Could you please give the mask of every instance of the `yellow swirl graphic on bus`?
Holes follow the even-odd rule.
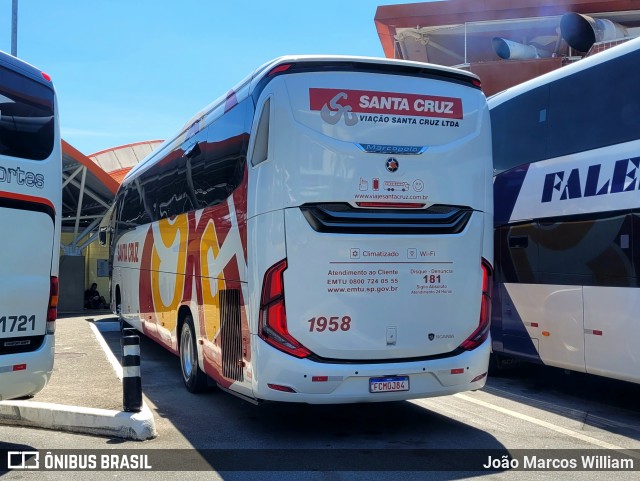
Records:
[[[219,332],[220,326],[220,315],[219,292],[225,288],[225,283],[224,279],[214,278],[221,273],[214,273],[210,272],[210,264],[218,257],[219,251],[218,241],[213,221],[209,221],[204,230],[202,237],[200,248],[200,261],[202,268],[202,303],[203,307],[206,333],[207,338],[213,340]],[[212,258],[210,260],[210,254],[212,254]]]
[[[158,222],[158,229],[160,233],[161,252],[158,251],[157,240],[154,244],[152,253],[151,278],[152,293],[154,306],[158,321],[164,328],[171,332],[175,330],[177,323],[177,312],[182,299],[184,288],[187,248],[188,224],[187,215],[181,215],[171,219],[163,219]],[[161,292],[170,289],[173,285],[170,304],[165,304]]]

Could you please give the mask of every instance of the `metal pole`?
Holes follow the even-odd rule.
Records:
[[[11,38],[11,55],[17,58],[17,37],[18,15],[18,0],[12,0],[12,15]]]
[[[467,64],[467,22],[465,22],[464,27],[464,62],[466,66]]]

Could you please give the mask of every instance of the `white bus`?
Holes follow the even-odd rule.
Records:
[[[213,383],[246,399],[318,403],[385,401],[448,394],[483,387],[489,359],[488,330],[492,268],[491,138],[487,104],[477,77],[467,72],[424,64],[368,57],[282,57],[264,65],[224,96],[207,107],[129,173],[116,196],[112,228],[112,300],[122,319],[180,356],[185,386],[194,393]]]
[[[49,380],[53,368],[55,323],[57,314],[59,249],[61,218],[62,164],[56,98],[50,77],[39,70],[0,51],[0,224],[3,228],[0,243],[0,381],[0,400],[36,394]]]
[[[496,177],[494,181],[496,277],[492,326],[493,349],[497,356],[519,358],[562,368],[640,383],[640,363],[636,341],[640,333],[640,130],[640,97],[636,94],[640,80],[640,38],[589,57],[489,98],[491,114]]]

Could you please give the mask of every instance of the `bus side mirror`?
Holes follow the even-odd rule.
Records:
[[[99,234],[99,242],[101,246],[106,246],[107,244],[107,229],[100,229]]]

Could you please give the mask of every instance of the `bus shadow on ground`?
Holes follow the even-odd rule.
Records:
[[[382,471],[410,471],[411,465],[400,468],[403,460],[412,459],[418,467],[440,452],[439,464],[447,463],[447,456],[451,457],[450,470],[455,470],[464,449],[467,458],[472,457],[474,450],[486,462],[486,454],[478,449],[497,451],[506,455],[506,447],[486,432],[408,402],[323,405],[266,402],[257,406],[217,389],[201,395],[190,394],[184,387],[178,358],[150,339],[141,335],[141,366],[143,393],[152,404],[160,440],[163,435],[163,423],[169,422],[187,439],[193,448],[203,450],[235,449],[265,451],[298,452],[307,459],[330,454],[340,465],[334,470],[365,470],[366,466],[353,469],[359,460],[339,455],[341,450],[360,456],[362,460],[375,458],[376,469],[383,467]],[[120,334],[114,327],[113,319],[95,322],[116,358],[120,359]],[[448,472],[442,472],[438,479],[460,479],[459,473],[454,477]],[[300,470],[305,470],[304,459],[300,459]]]
[[[511,368],[495,372],[490,375],[484,390],[494,395],[573,419],[591,427],[640,441],[640,406],[637,401],[640,397],[640,385],[633,383],[552,367],[527,363],[523,363]]]

